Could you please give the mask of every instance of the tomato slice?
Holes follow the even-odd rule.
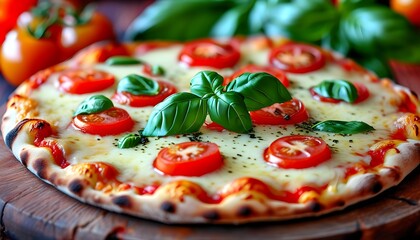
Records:
[[[289,43],[280,46],[272,50],[269,56],[269,61],[271,65],[287,72],[294,73],[305,73],[317,70],[323,67],[326,63],[326,59],[322,51],[316,47],[310,45],[297,43]]]
[[[116,135],[125,132],[129,131],[134,127],[134,122],[127,112],[123,109],[114,107],[107,110],[97,113],[90,114],[84,115],[78,115],[74,117],[72,123],[75,128],[76,129],[89,134],[104,136],[109,135]]]
[[[304,105],[300,100],[296,99],[291,99],[293,100],[287,102],[281,103],[276,103],[268,107],[255,111],[251,111],[250,114],[253,123],[256,124],[279,125],[296,124],[305,121],[310,117]]]
[[[69,93],[76,94],[82,94],[95,92],[103,90],[112,86],[115,81],[115,77],[111,74],[104,71],[97,70],[93,69],[71,69],[73,70],[68,70],[60,74],[58,78],[58,88],[62,91]]]
[[[154,106],[162,101],[169,96],[177,92],[177,90],[175,86],[170,83],[162,81],[158,81],[159,87],[159,93],[156,95],[135,95],[128,92],[119,92],[115,93],[112,97],[112,101],[113,100],[121,104],[128,105],[133,107],[137,107]]]
[[[173,176],[200,176],[214,171],[220,168],[223,164],[223,160],[218,147],[216,144],[207,142],[185,142],[167,147],[161,150],[158,154],[153,166],[159,171],[165,174]]]
[[[181,51],[178,57],[180,62],[193,67],[197,66],[212,67],[218,69],[233,67],[240,59],[240,52],[231,44],[222,44],[210,39],[204,39],[187,43]]]
[[[370,95],[370,93],[368,89],[365,85],[361,83],[356,82],[354,83],[353,84],[358,92],[358,96],[357,99],[352,103],[355,104],[365,101]],[[315,92],[313,88],[310,88],[309,90],[311,94],[314,99],[323,102],[334,103],[338,103],[342,102],[342,100],[333,98],[325,97],[320,95],[316,92]]]
[[[331,158],[331,152],[327,144],[321,139],[316,137],[303,135],[292,135],[279,138],[270,144],[269,148],[266,149],[264,153],[264,159],[271,165],[288,169],[290,168],[299,169],[307,168],[316,166],[326,161]]]
[[[49,149],[52,155],[54,160],[57,165],[64,169],[65,168],[70,165],[67,161],[65,157],[63,151],[57,142],[53,140],[47,140],[43,139],[39,144],[36,145],[39,147],[45,147]]]
[[[250,64],[245,66],[237,71],[231,76],[227,78],[224,79],[224,83],[222,84],[226,85],[234,79],[241,75],[242,74],[247,72],[251,73],[260,72],[265,72],[275,77],[287,88],[290,84],[284,72],[278,69],[271,66],[261,66]]]

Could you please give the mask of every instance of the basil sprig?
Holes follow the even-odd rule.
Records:
[[[252,122],[249,113],[250,110],[257,110],[271,105],[275,103],[281,103],[291,100],[291,95],[280,81],[271,75],[266,73],[245,73],[232,81],[224,91],[223,84],[223,77],[216,72],[208,71],[202,71],[195,75],[190,82],[191,93],[184,92],[175,94],[167,98],[162,102],[155,106],[143,131],[143,136],[163,136],[196,132],[200,129],[208,114],[211,120],[221,125],[226,129],[234,132],[243,133],[249,132],[252,128]]]
[[[118,141],[118,148],[122,149],[127,148],[131,148],[136,146],[140,144],[141,140],[141,137],[137,134],[136,134],[131,133],[124,136],[120,139]]]
[[[344,101],[349,103],[353,103],[358,97],[358,93],[356,88],[351,82],[343,80],[324,80],[324,81],[317,85],[313,87],[313,90],[318,94],[324,97],[326,97]]]
[[[74,115],[75,116],[82,114],[87,115],[87,114],[91,114],[101,112],[111,108],[114,106],[112,101],[108,98],[102,95],[93,95],[84,100],[78,107],[75,112]]]
[[[139,60],[138,59],[126,56],[115,56],[107,59],[105,63],[108,65],[131,65],[140,64],[143,63]]]
[[[159,84],[155,81],[151,79],[135,74],[131,74],[120,80],[120,81],[117,88],[117,92],[126,92],[130,93],[134,95],[157,95],[159,92]]]
[[[207,106],[205,100],[191,93],[182,92],[171,95],[162,102],[156,105],[154,108],[143,132],[143,136],[162,136],[196,132],[203,124],[207,115]]]
[[[328,121],[323,121],[316,124],[312,126],[312,130],[319,131],[328,132],[340,134],[354,134],[367,132],[375,130],[373,127],[364,122],[360,121],[346,121],[326,120]]]

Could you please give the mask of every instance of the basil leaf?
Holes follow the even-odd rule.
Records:
[[[162,102],[155,106],[142,134],[144,136],[163,136],[188,133],[197,132],[204,123],[207,113],[207,108],[206,101],[191,93],[182,92],[171,95]]]
[[[312,130],[319,131],[328,132],[340,134],[353,134],[366,132],[375,130],[373,127],[369,125],[364,122],[358,121],[350,121],[348,122],[344,121],[340,121],[328,120],[326,121],[320,122],[312,126]]]
[[[412,28],[408,21],[401,15],[384,6],[371,6],[356,9],[345,15],[341,23],[345,33],[346,37],[354,50],[361,54],[373,56],[380,54],[387,49],[392,49],[394,50],[404,46],[409,41],[412,29]]]
[[[165,70],[162,66],[158,65],[153,65],[152,68],[152,74],[156,76],[161,76],[165,75]]]
[[[120,140],[119,138],[118,144],[118,148],[122,149],[127,148],[131,148],[136,146],[140,144],[141,140],[141,137],[137,134],[131,134],[133,133],[123,136]]]
[[[124,56],[115,56],[107,59],[105,63],[108,65],[131,65],[140,64],[143,63],[139,60],[135,58]]]
[[[285,36],[297,41],[315,42],[320,40],[330,32],[338,20],[339,17],[338,12],[330,2],[325,0],[313,0],[309,1],[305,0],[295,0],[288,3],[284,3],[278,4],[267,11],[267,22],[264,29],[268,36]]]
[[[190,86],[191,92],[201,97],[203,97],[207,94],[212,93],[221,92],[223,88],[222,84],[223,82],[223,77],[217,73],[213,71],[202,71],[198,73],[191,79]]]
[[[178,0],[176,1],[156,1],[144,10],[142,14],[137,17],[127,29],[124,36],[125,40],[141,40],[148,39],[175,40],[185,41],[199,38],[208,37],[213,26],[224,13],[236,5],[238,0],[210,1],[202,1]]]
[[[321,96],[335,99],[342,100],[346,102],[352,103],[358,98],[358,94],[357,90],[354,85],[350,82],[343,80],[324,80],[324,81],[314,87],[313,88],[314,91]]]
[[[258,110],[265,107],[269,106],[275,103],[280,103],[288,101],[292,99],[291,95],[286,88],[278,79],[271,75],[263,72],[257,73],[245,73],[236,78],[226,86],[226,91],[230,92],[234,91],[240,93],[244,97],[244,101],[247,109],[250,111]]]
[[[114,106],[112,101],[108,98],[102,95],[93,95],[84,100],[78,107],[74,114],[74,116],[80,115],[81,114],[85,115],[90,114],[101,112],[111,108]]]
[[[344,56],[348,55],[351,49],[350,45],[346,38],[342,28],[341,28],[339,24],[337,24],[330,33],[330,34],[326,35],[322,40],[322,45],[323,47],[340,53]]]
[[[151,79],[138,75],[134,74],[130,74],[122,79],[120,81],[117,88],[117,92],[126,92],[130,93],[134,95],[157,95],[159,92],[159,84],[155,81]]]
[[[248,20],[250,13],[256,2],[256,0],[252,0],[248,1],[238,2],[238,5],[230,9],[223,14],[213,26],[210,35],[214,37],[225,37],[237,35],[245,35],[250,33],[250,25],[252,22]]]
[[[250,116],[245,104],[244,99],[242,95],[236,92],[226,92],[218,95],[214,95],[208,99],[207,103],[211,120],[223,126],[227,130],[240,133],[244,133],[249,132],[252,128],[252,124]]]

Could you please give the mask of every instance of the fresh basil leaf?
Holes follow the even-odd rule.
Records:
[[[352,103],[358,98],[358,93],[356,87],[350,82],[343,80],[324,80],[324,81],[314,87],[313,88],[314,91],[321,96],[340,100],[347,102]]]
[[[327,49],[333,50],[333,51],[341,53],[344,56],[348,55],[351,49],[350,45],[345,36],[342,29],[338,23],[329,34],[325,36],[322,40],[322,46]]]
[[[258,110],[265,107],[269,106],[275,103],[280,103],[288,101],[292,99],[291,95],[286,88],[278,79],[271,75],[263,72],[257,73],[245,73],[236,78],[226,86],[226,91],[230,92],[234,91],[240,93],[244,97],[244,101],[248,110],[251,111]]]
[[[342,121],[328,120],[326,121],[320,122],[312,126],[312,130],[319,131],[328,132],[340,134],[354,134],[367,132],[375,130],[372,126],[369,125],[364,122],[358,121]]]
[[[236,92],[227,92],[216,95],[214,95],[208,99],[208,105],[209,113],[211,120],[223,126],[227,130],[240,133],[244,133],[249,132],[252,128],[252,122],[248,111],[244,102],[244,99],[242,95]]]
[[[93,95],[84,100],[78,107],[75,112],[74,115],[75,116],[82,114],[84,115],[96,113],[104,111],[113,107],[114,106],[112,101],[108,98],[102,95]]]
[[[117,92],[126,92],[130,93],[134,95],[157,95],[159,92],[159,84],[155,81],[151,79],[135,74],[131,74],[120,80],[120,81],[117,88]]]
[[[401,61],[407,63],[420,63],[420,44],[418,43],[420,38],[420,29],[417,29],[417,31],[412,32],[411,36],[409,41],[407,42],[397,50],[392,48],[393,49],[385,49],[385,56],[390,59]]]
[[[197,132],[204,123],[207,113],[207,108],[206,101],[191,93],[183,92],[171,95],[162,102],[155,106],[143,131],[143,136],[164,136]]]
[[[158,65],[153,65],[152,68],[152,74],[156,76],[161,76],[165,75],[165,70],[162,66]]]
[[[141,139],[140,135],[131,133],[124,136],[120,139],[119,138],[118,144],[118,148],[122,149],[127,148],[131,148],[136,146],[140,144],[141,143]]]
[[[305,0],[295,0],[288,3],[284,3],[278,4],[269,10],[266,24],[264,29],[266,34],[272,36],[285,36],[297,41],[315,42],[320,40],[330,32],[338,20],[339,17],[337,9],[327,0],[313,0],[309,1]]]
[[[213,71],[202,71],[198,73],[191,79],[190,86],[191,92],[203,98],[206,94],[219,92],[222,91],[223,87],[222,85],[223,81],[223,77],[217,73]]]
[[[156,1],[144,10],[142,14],[137,17],[127,29],[124,38],[127,40],[141,40],[148,39],[175,40],[185,41],[199,38],[208,37],[213,26],[224,13],[239,3],[235,0],[213,1],[202,1],[178,0],[176,1]]]
[[[131,65],[140,64],[143,63],[139,60],[135,58],[124,56],[115,56],[107,59],[105,63],[108,65]]]
[[[374,6],[376,4],[376,0],[340,0],[338,4],[338,8],[339,10],[343,15],[348,13],[358,8],[366,7],[370,6]]]
[[[357,58],[357,57],[354,58],[357,62],[367,69],[368,69],[376,73],[380,78],[388,77],[392,76],[392,72],[389,64],[387,59],[379,55],[372,57],[368,56],[362,57]]]
[[[250,21],[248,21],[249,16],[251,11],[255,4],[256,0],[250,0],[248,1],[239,2],[237,6],[226,11],[218,20],[218,21],[214,24],[209,36],[218,37],[228,37],[241,34],[246,35],[250,33]]]
[[[412,28],[409,22],[401,15],[384,6],[373,6],[369,7],[358,8],[344,16],[341,23],[347,39],[354,50],[361,54],[375,56],[382,53],[386,49],[390,49],[394,50],[404,46],[410,38]]]

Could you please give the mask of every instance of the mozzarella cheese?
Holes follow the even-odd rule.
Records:
[[[254,177],[268,183],[274,188],[292,191],[304,185],[322,186],[342,178],[345,173],[345,167],[360,161],[370,162],[365,153],[379,139],[386,139],[390,133],[390,126],[398,116],[397,109],[389,104],[392,100],[393,93],[385,89],[378,84],[366,80],[364,74],[343,71],[338,65],[329,62],[321,70],[304,74],[286,74],[291,84],[289,90],[294,98],[300,99],[306,107],[312,120],[317,121],[330,120],[363,121],[376,128],[374,132],[346,136],[330,133],[308,131],[304,128],[295,125],[279,126],[255,126],[253,134],[239,134],[227,131],[219,132],[202,127],[199,138],[203,141],[213,142],[218,145],[223,156],[223,168],[199,177],[178,177],[166,176],[154,170],[153,163],[158,151],[170,145],[190,140],[191,135],[182,136],[150,137],[147,144],[128,149],[120,149],[116,146],[118,139],[124,135],[100,137],[82,133],[70,127],[74,111],[83,100],[92,94],[71,95],[57,90],[58,73],[52,75],[48,81],[33,92],[32,98],[39,102],[39,117],[45,119],[58,129],[59,135],[58,140],[64,146],[66,159],[72,164],[84,162],[108,162],[120,170],[119,180],[141,186],[157,182],[164,183],[178,179],[188,179],[198,183],[211,194],[222,188],[225,184],[241,177]],[[281,169],[268,164],[263,160],[263,151],[277,138],[293,134],[313,135],[324,139],[332,150],[332,158],[316,167],[304,169]],[[366,101],[358,104],[339,103],[339,104],[322,103],[312,98],[308,89],[324,80],[343,79],[354,82],[361,82],[367,86],[371,95]],[[158,64],[166,70],[166,76],[153,78],[173,83],[181,91],[189,91],[189,81],[197,72],[210,68],[187,67],[180,65],[177,57],[182,47],[178,45],[151,51],[137,58],[152,65]],[[268,65],[268,50],[258,50],[243,47],[242,57],[238,67],[251,62],[258,65]],[[133,132],[144,128],[153,107],[135,108],[114,103],[116,106],[127,110],[136,123]],[[115,74],[117,81],[129,74],[142,74],[142,65],[119,66],[97,65],[96,68]],[[113,87],[93,94],[102,94],[110,98],[116,89],[117,83]],[[216,70],[222,76],[228,76],[234,72],[230,69]]]

